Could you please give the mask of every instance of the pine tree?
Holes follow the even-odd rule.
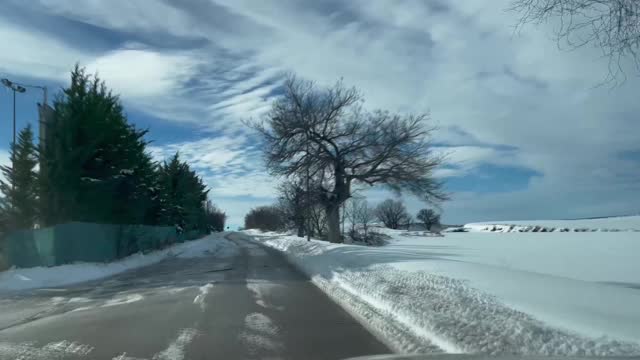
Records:
[[[143,138],[148,131],[138,129],[128,123],[118,97],[112,93],[98,77],[88,75],[77,65],[71,74],[71,83],[54,102],[55,117],[48,129],[49,135],[42,153],[43,172],[41,177],[42,191],[42,212],[46,225],[74,221],[82,221],[104,223],[133,224],[156,221],[147,217],[147,210],[153,208],[152,193],[154,166],[149,155],[145,153],[146,142]]]
[[[7,181],[0,181],[0,191],[4,195],[4,199],[0,204],[0,209],[2,216],[2,225],[5,231],[33,228],[37,221],[38,197],[38,189],[37,174],[35,168],[38,163],[37,153],[36,148],[33,142],[33,133],[30,125],[29,125],[19,133],[18,140],[18,144],[11,144],[11,152],[12,166],[1,166],[0,168],[6,180]]]
[[[162,189],[163,205],[163,223],[167,225],[176,225],[181,227],[185,231],[197,230],[205,233],[208,229],[206,207],[206,203],[208,191],[202,181],[195,172],[191,170],[188,164],[180,161],[179,155],[177,152],[171,159],[162,166],[160,184]]]
[[[81,221],[99,223],[163,225],[179,225],[186,231],[195,230],[206,232],[209,228],[205,204],[208,192],[205,185],[187,163],[181,161],[178,154],[161,165],[155,163],[146,151],[147,143],[144,138],[148,130],[140,130],[129,124],[118,97],[112,94],[98,77],[87,75],[84,70],[76,66],[71,75],[71,84],[58,97],[54,103],[55,114],[47,130],[47,138],[41,150],[40,195],[40,206],[44,224],[51,225],[72,221]]]

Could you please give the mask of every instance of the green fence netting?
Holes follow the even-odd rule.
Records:
[[[147,252],[165,247],[171,244],[201,237],[202,233],[177,234],[175,227],[167,226],[127,225],[97,224],[91,223],[74,222],[41,229],[17,231],[6,235],[4,239],[5,255],[10,266],[22,267],[53,266],[77,262],[109,262],[137,252]]]

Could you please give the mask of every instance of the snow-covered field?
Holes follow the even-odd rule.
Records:
[[[228,247],[229,242],[223,239],[224,233],[215,233],[203,238],[175,245],[165,249],[145,254],[138,253],[115,262],[107,263],[78,263],[52,267],[14,268],[0,273],[0,293],[7,291],[59,286],[107,277],[132,269],[150,265],[171,257],[189,258],[205,256],[226,251],[235,251],[235,247]]]
[[[522,221],[502,221],[469,223],[464,226],[468,231],[483,232],[617,232],[621,231],[632,232],[640,232],[640,215],[628,216],[591,219],[567,220],[544,220]]]
[[[560,355],[640,355],[640,236],[633,232],[545,233],[448,233],[443,237],[404,236],[402,231],[387,231],[393,237],[388,245],[381,247],[365,247],[304,240],[283,234],[247,232],[260,242],[285,252],[290,260],[310,275],[315,283],[367,325],[393,348],[400,352],[470,352]]]

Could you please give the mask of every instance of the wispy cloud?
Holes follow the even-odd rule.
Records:
[[[367,107],[416,112],[429,111],[440,129],[433,140],[452,151],[449,167],[437,171],[440,177],[474,177],[472,170],[484,165],[521,167],[542,175],[531,179],[526,190],[500,195],[458,193],[446,207],[451,218],[467,219],[478,213],[489,215],[539,216],[552,206],[568,216],[634,209],[630,201],[640,188],[630,180],[638,173],[618,154],[639,149],[640,134],[635,116],[640,110],[638,79],[632,78],[615,90],[592,87],[603,79],[607,64],[596,49],[584,48],[574,52],[561,52],[549,38],[553,24],[514,33],[515,15],[504,11],[510,1],[429,1],[409,0],[387,1],[322,1],[306,3],[289,0],[233,0],[166,2],[41,0],[37,8],[14,1],[22,9],[93,26],[120,38],[115,47],[102,52],[86,44],[71,44],[37,28],[0,20],[0,38],[11,49],[0,54],[0,71],[58,80],[77,61],[99,71],[106,81],[123,94],[126,104],[165,120],[202,129],[201,139],[155,145],[154,153],[165,155],[177,149],[196,166],[219,196],[249,196],[262,199],[273,195],[273,182],[265,173],[250,132],[242,126],[240,119],[262,117],[277,94],[282,71],[291,71],[322,84],[331,84],[340,77],[363,90]]]

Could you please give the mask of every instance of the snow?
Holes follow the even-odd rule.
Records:
[[[165,249],[144,254],[138,253],[115,262],[107,263],[77,263],[52,267],[14,268],[0,273],[0,293],[7,291],[59,286],[107,277],[129,270],[150,265],[171,257],[186,258],[191,258],[209,256],[215,254],[219,256],[231,256],[236,250],[235,246],[223,238],[225,233],[215,233],[200,239],[178,244]]]
[[[198,334],[197,330],[188,328],[181,330],[176,339],[163,351],[153,356],[153,360],[183,360],[185,357],[185,348]]]
[[[82,358],[92,351],[94,347],[64,340],[59,342],[52,342],[45,345],[40,348],[31,343],[11,344],[13,343],[0,342],[0,355],[4,359],[20,359],[43,360],[69,358]]]
[[[265,353],[277,351],[283,347],[282,343],[277,339],[279,331],[278,327],[273,322],[269,317],[261,313],[251,313],[245,317],[245,328],[241,333],[239,338],[247,347],[250,354],[262,358],[266,358]]]
[[[640,249],[640,237],[635,232],[543,233],[446,233],[444,237],[408,235],[406,231],[384,230],[392,239],[383,247],[369,247],[310,241],[282,234],[245,231],[259,242],[284,252],[291,262],[309,275],[314,283],[359,319],[392,348],[399,352],[426,352],[555,355],[640,355],[640,263],[636,260]],[[593,227],[612,226],[598,221]]]
[[[609,232],[626,231],[640,231],[640,214],[633,216],[626,216],[591,219],[567,220],[544,220],[522,221],[502,221],[469,223],[463,227],[470,231],[481,232],[485,231],[502,232],[539,232],[544,228],[546,232],[552,232],[569,231],[574,232],[597,231]]]
[[[215,286],[211,283],[207,283],[206,285],[199,287],[199,293],[194,299],[193,303],[199,305],[203,311],[206,309],[206,303],[205,301],[206,297],[211,290]]]
[[[109,307],[121,305],[128,304],[139,301],[145,298],[143,296],[139,294],[130,294],[123,297],[120,297],[107,300],[104,305],[101,306],[104,307]]]

